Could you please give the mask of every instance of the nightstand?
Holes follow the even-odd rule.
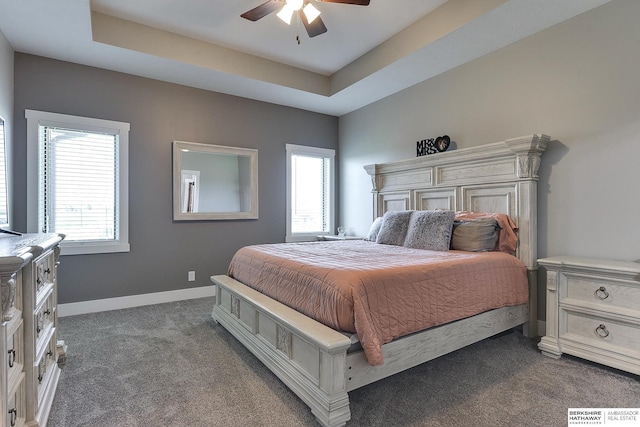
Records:
[[[547,356],[558,358],[565,353],[640,375],[640,263],[571,257],[554,257],[538,260],[539,264],[545,267],[547,272],[546,291],[546,335],[541,340],[538,347]]]

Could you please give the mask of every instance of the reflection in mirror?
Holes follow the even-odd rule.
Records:
[[[173,141],[173,211],[174,220],[213,220],[236,219],[258,219],[257,150],[180,141]]]

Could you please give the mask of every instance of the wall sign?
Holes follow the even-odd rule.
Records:
[[[450,142],[450,138],[447,134],[436,138],[432,138],[419,141],[416,142],[416,147],[417,157],[422,156],[439,152],[444,152],[449,148]]]

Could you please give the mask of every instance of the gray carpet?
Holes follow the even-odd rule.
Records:
[[[213,297],[151,306],[61,318],[58,336],[68,344],[68,354],[49,420],[48,427],[139,426],[318,426],[309,409],[223,328],[214,324],[210,317]],[[347,426],[566,426],[568,407],[640,407],[640,388],[639,377],[566,356],[558,361],[541,355],[534,343],[516,331],[489,339],[350,393],[352,419]]]

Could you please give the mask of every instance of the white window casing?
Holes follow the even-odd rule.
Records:
[[[63,255],[128,252],[130,248],[128,237],[128,147],[129,123],[31,110],[24,110],[27,121],[27,232],[53,232],[65,234],[66,226],[69,234],[61,245]]]

